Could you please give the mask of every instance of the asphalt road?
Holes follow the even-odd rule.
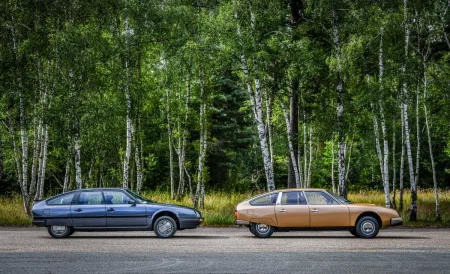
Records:
[[[450,229],[416,229],[394,228],[381,231],[377,238],[369,240],[355,238],[348,232],[300,232],[278,233],[267,239],[259,239],[252,236],[247,228],[222,228],[202,227],[194,230],[180,231],[171,239],[159,239],[151,232],[78,232],[66,239],[52,239],[44,228],[20,228],[0,227],[0,273],[175,273],[450,273]]]

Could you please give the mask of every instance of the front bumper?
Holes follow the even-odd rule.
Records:
[[[394,217],[396,218],[391,218],[390,223],[391,226],[398,226],[403,224],[403,220],[402,217]]]
[[[202,217],[198,218],[190,219],[179,219],[180,228],[178,229],[190,229],[198,227],[204,220],[204,218]]]
[[[251,222],[236,219],[235,222],[237,225],[249,225],[250,223]]]

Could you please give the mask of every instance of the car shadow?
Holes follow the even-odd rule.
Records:
[[[151,235],[147,236],[124,236],[114,235],[106,236],[108,235],[97,236],[91,235],[93,236],[77,235],[73,235],[69,237],[64,239],[161,239],[156,236]],[[185,235],[176,235],[169,239],[223,239],[227,239],[231,237],[225,236],[205,236]],[[41,238],[45,238],[47,237],[43,237]]]
[[[274,235],[269,238],[278,239],[361,239],[354,236],[302,236],[280,236]],[[377,236],[373,239],[430,239],[429,237],[425,237],[405,236]],[[248,236],[242,236],[240,237],[247,238],[257,238],[257,237],[250,235]]]

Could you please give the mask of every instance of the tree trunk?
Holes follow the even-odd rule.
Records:
[[[173,162],[173,150],[172,145],[173,135],[171,127],[171,120],[170,99],[170,92],[168,89],[166,95],[167,103],[167,108],[166,106],[167,117],[168,133],[169,151],[169,165],[170,179],[171,199],[175,199],[174,190],[174,183]],[[179,188],[181,187],[179,186],[177,194],[177,196],[182,195],[183,188]]]
[[[396,139],[396,133],[395,135],[396,129],[395,131],[396,123],[396,118],[395,120],[396,115],[394,114],[393,126],[392,127],[393,132],[392,155],[392,165],[393,177],[392,181],[393,197],[392,201],[393,207],[395,210],[397,208],[396,201],[396,161],[395,157]]]
[[[141,194],[142,184],[143,177],[142,170],[140,155],[139,147],[138,142],[138,138],[137,134],[134,129],[134,127],[132,127],[132,134],[134,138],[135,156],[136,176],[136,186],[135,191],[139,194]],[[138,128],[140,127],[139,125]]]
[[[130,34],[128,22],[128,14],[125,20],[125,50],[126,54],[125,59],[125,85],[126,107],[126,114],[127,112],[126,121],[126,151],[124,160],[123,177],[123,188],[128,188],[128,184],[129,162],[131,155],[132,124],[131,115],[131,106],[130,83],[130,79],[128,51],[128,39]]]
[[[201,68],[200,75],[200,112],[199,116],[200,124],[199,160],[198,164],[197,185],[196,192],[193,205],[196,209],[200,198],[200,207],[204,206],[204,173],[203,175],[206,154],[207,142],[207,134],[205,122],[206,122],[206,111],[205,84],[204,73]]]
[[[40,178],[39,187],[39,199],[42,199],[44,191],[45,181],[45,175],[47,159],[48,136],[48,126],[46,123],[43,128],[43,135],[42,140],[43,138],[43,143],[42,150],[43,148],[42,159],[42,164],[41,168],[39,172],[40,173],[39,178]]]
[[[417,194],[416,183],[414,173],[414,169],[412,155],[410,139],[409,125],[408,118],[408,106],[407,102],[408,98],[408,87],[404,78],[403,81],[403,112],[404,120],[405,140],[409,171],[410,178],[411,198],[411,206],[410,221],[417,221]],[[407,0],[404,0],[404,14],[405,36],[405,57],[403,66],[402,71],[404,77],[406,77],[406,66],[408,58],[409,36],[409,31],[407,15]]]
[[[290,143],[291,141],[295,161],[292,160],[292,156],[289,160],[288,185],[289,188],[293,188],[295,187],[299,188],[301,183],[302,179],[301,171],[298,169],[298,164],[296,159],[298,158],[298,98],[298,81],[292,79],[291,83],[290,92],[290,126],[291,131],[290,136]],[[298,175],[298,181],[295,177],[295,169],[297,169]],[[297,165],[295,168],[294,169],[294,165]]]
[[[338,82],[336,90],[337,96],[337,107],[336,111],[338,132],[338,161],[339,195],[344,198],[347,198],[347,193],[345,177],[345,135],[343,121],[343,109],[344,111],[343,97],[344,89],[342,75],[343,74],[341,62],[341,55],[340,44],[339,31],[338,24],[339,26],[339,21],[336,7],[333,1],[332,19],[333,39],[334,48],[335,48],[338,67]]]
[[[345,152],[345,155],[347,159],[348,157],[346,172],[345,176],[345,180],[348,181],[348,176],[350,168],[351,160],[352,150],[354,137],[353,136],[351,141],[348,155],[350,156],[347,157]]]
[[[63,186],[63,192],[67,192],[69,189],[70,178],[71,164],[71,140],[70,135],[68,135],[68,139],[67,154],[67,159],[66,164],[64,181]]]
[[[335,160],[334,147],[334,136],[333,134],[332,143],[332,152],[331,169],[331,175],[332,185],[333,193],[336,193],[335,179],[334,174],[334,164]]]
[[[313,157],[313,149],[312,140],[313,132],[313,128],[314,127],[310,126],[309,147],[309,158],[308,173],[307,184],[307,188],[310,188],[311,186],[311,173]]]
[[[415,169],[416,167],[415,176],[415,185],[417,188],[419,177],[420,155],[420,134],[419,115],[419,103],[420,105],[419,96],[419,89],[417,90],[416,99],[416,138],[417,142],[416,156],[416,164]]]
[[[30,197],[34,197],[35,196],[36,188],[36,175],[38,163],[38,156],[40,152],[40,138],[39,134],[41,131],[42,123],[42,119],[38,119],[40,120],[38,128],[36,130],[36,121],[37,119],[36,108],[35,106],[34,121],[34,132],[33,151],[33,155],[31,173],[31,178],[29,191]]]
[[[255,90],[253,90],[250,77],[247,60],[242,48],[241,55],[241,60],[242,70],[244,74],[247,87],[248,94],[250,99],[257,126],[259,140],[264,163],[267,186],[268,191],[272,191],[275,189],[275,185],[273,173],[273,168],[269,153],[265,129],[265,125],[264,121],[262,99],[260,84],[258,76],[258,72],[257,63],[254,59],[254,74]],[[242,35],[239,23],[237,25],[237,32],[239,37],[242,41]],[[238,18],[236,9],[234,15],[237,20]],[[251,17],[253,22],[254,18],[253,13],[251,11]]]
[[[74,161],[75,165],[75,173],[76,185],[77,189],[81,189],[83,187],[82,182],[82,178],[81,173],[82,175],[81,168],[81,150],[79,140],[79,134],[78,132],[74,134],[74,145],[75,157]]]
[[[293,186],[289,185],[290,188],[295,187],[300,188],[300,182],[297,162],[294,147],[292,143],[292,127],[291,129],[292,124],[290,122],[289,116],[288,116],[285,105],[282,99],[280,99],[280,103],[285,119],[286,124],[286,128],[288,143],[290,158],[290,162],[292,165],[291,167],[293,170],[295,181],[295,186]],[[292,117],[291,120],[292,122]]]
[[[400,195],[399,200],[400,198],[399,205],[399,210],[402,211],[403,209],[403,204],[404,184],[403,186],[404,178],[404,166],[405,146],[405,139],[404,134],[405,136],[404,125],[404,121],[403,108],[404,106],[402,102],[401,107],[401,133],[402,131],[401,144],[402,149],[401,152],[401,158],[399,176],[399,180],[400,180],[399,185]]]
[[[267,126],[268,138],[269,148],[270,160],[273,167],[274,161],[273,149],[272,140],[272,132],[271,128],[272,114],[272,100],[268,92],[266,92],[266,112]]]
[[[378,124],[374,109],[372,104],[372,109],[373,123],[375,139],[377,155],[378,157],[381,174],[381,179],[384,185],[384,175],[383,160],[383,156],[381,152],[381,148],[379,140],[379,131]]]
[[[179,150],[179,186],[183,187],[184,188],[185,183],[185,179],[184,175],[185,171],[185,158],[186,150],[185,150],[187,139],[187,126],[189,114],[190,95],[191,85],[190,73],[188,73],[187,78],[186,90],[185,107],[184,109],[185,113],[184,121],[182,127],[180,131],[181,131]],[[189,194],[192,200],[193,195],[191,186],[189,189],[190,193]]]
[[[427,92],[428,81],[427,78],[427,67],[424,60],[423,64],[424,68],[424,80],[423,78],[424,86],[424,95],[423,106],[425,118],[429,148],[430,157],[431,165],[432,169],[433,183],[435,198],[435,211],[436,221],[440,222],[441,220],[442,222],[440,207],[438,189],[435,166],[434,158],[431,139],[430,129],[428,117],[428,112],[426,104]]]

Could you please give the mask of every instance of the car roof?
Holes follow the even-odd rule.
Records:
[[[319,188],[289,188],[285,189],[278,189],[271,192],[281,192],[298,191],[307,191],[311,190],[316,191],[326,191],[325,189]]]

